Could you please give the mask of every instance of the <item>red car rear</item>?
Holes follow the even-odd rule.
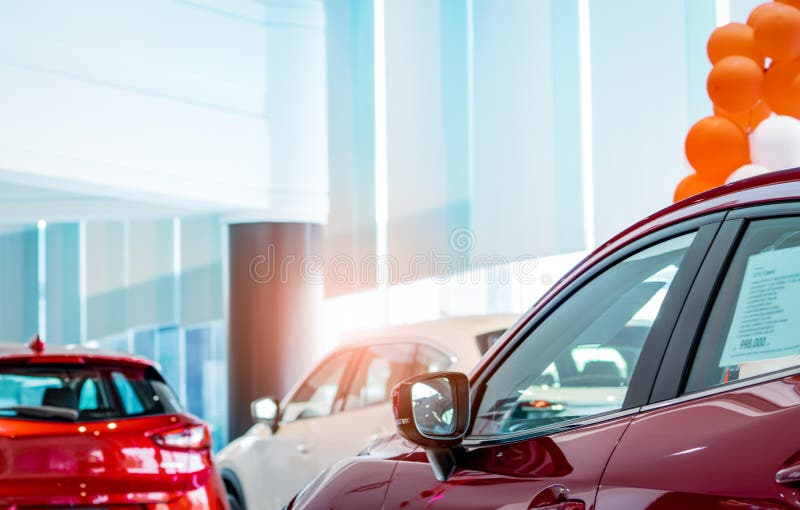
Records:
[[[209,430],[204,423],[185,413],[154,365],[143,359],[88,350],[42,350],[43,345],[34,341],[28,349],[17,346],[0,346],[0,507],[17,510],[77,508],[84,509],[227,509],[224,488],[212,462]]]

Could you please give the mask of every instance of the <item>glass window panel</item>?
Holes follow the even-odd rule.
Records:
[[[623,406],[630,379],[648,333],[656,319],[668,290],[695,235],[688,234],[661,243],[637,253],[607,269],[574,293],[539,324],[488,380],[472,433],[477,436],[512,433],[566,420],[613,411]]]
[[[793,217],[755,221],[749,225],[728,269],[705,326],[686,386],[686,392],[696,391],[800,365],[800,338],[797,334],[800,329],[800,218]]]
[[[182,371],[180,356],[180,331],[178,327],[170,325],[159,328],[155,330],[155,359],[161,367],[161,372],[164,378],[171,387],[181,392],[181,369]]]
[[[185,365],[186,375],[186,402],[189,412],[207,421],[211,431],[214,447],[217,449],[223,447],[227,438],[227,406],[228,402],[227,387],[227,366],[225,338],[223,323],[215,322],[201,326],[187,329],[185,333],[186,347],[185,351],[186,359]]]
[[[305,380],[282,410],[282,420],[288,422],[300,419],[329,415],[332,411],[341,381],[348,363],[351,357],[351,351],[344,351],[335,354],[326,360]]]
[[[411,362],[414,355],[415,345],[410,343],[399,343],[373,346],[365,349],[345,400],[345,409],[352,409],[383,402],[388,401],[391,396],[391,391],[394,386],[411,375]]]

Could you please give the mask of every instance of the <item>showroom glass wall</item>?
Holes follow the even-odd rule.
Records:
[[[198,218],[66,223],[6,226],[0,232],[0,283],[4,291],[0,295],[0,315],[4,326],[0,334],[0,342],[20,343],[38,332],[50,345],[82,344],[143,355],[159,363],[166,378],[190,412],[208,421],[211,426],[215,447],[220,447],[226,443],[227,407],[226,331],[223,323],[222,294],[223,226],[215,216]]]

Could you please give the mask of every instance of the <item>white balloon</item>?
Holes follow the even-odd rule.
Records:
[[[800,167],[800,121],[792,117],[778,115],[774,115],[761,122],[754,132],[750,136],[750,150],[752,163],[763,166],[770,170],[774,171]]]
[[[761,165],[755,164],[746,164],[734,171],[726,180],[726,184],[741,180],[760,175],[771,172],[771,170]]]

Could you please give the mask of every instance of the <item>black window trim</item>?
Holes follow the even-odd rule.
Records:
[[[647,336],[622,409],[606,413],[568,420],[516,433],[490,436],[473,436],[470,429],[464,441],[465,446],[479,446],[518,441],[568,430],[637,413],[642,405],[646,405],[678,316],[678,312],[682,309],[691,287],[722,224],[727,212],[721,211],[686,220],[649,233],[622,247],[577,277],[555,296],[538,312],[529,311],[522,320],[523,324],[509,341],[505,342],[486,364],[480,368],[472,385],[470,422],[473,426],[487,381],[531,332],[557,308],[577,291],[601,273],[635,253],[673,238],[693,232],[697,233],[683,260],[679,274],[672,283],[668,299],[661,307],[668,312],[660,314]]]
[[[365,355],[366,347],[362,346],[350,348],[351,352],[350,358],[340,380],[329,417],[330,416],[345,411],[344,407],[347,395],[348,395],[355,376]]]
[[[800,203],[795,201],[743,207],[729,211],[705,262],[687,298],[685,306],[678,319],[649,401],[641,410],[645,411],[718,394],[800,373],[800,367],[794,367],[726,384],[684,393],[685,387],[705,325],[730,264],[751,221],[794,216],[800,216]]]

